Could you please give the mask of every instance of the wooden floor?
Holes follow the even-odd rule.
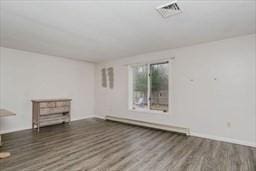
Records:
[[[7,134],[3,136],[5,144],[0,150],[5,151],[9,151],[13,154],[10,158],[0,160],[0,171],[36,171],[40,170],[49,171],[57,171],[97,170],[101,171],[110,170],[116,171],[120,170],[143,171],[163,171],[167,170],[176,171],[190,170],[221,171],[256,171],[256,148],[254,148],[193,137],[189,137],[179,134],[113,122],[96,119],[88,119],[79,121],[72,122],[70,126],[66,125],[61,125],[42,128],[40,134],[28,130]]]

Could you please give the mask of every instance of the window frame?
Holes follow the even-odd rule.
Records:
[[[158,61],[153,61],[149,62],[139,63],[128,65],[128,111],[143,113],[162,114],[166,115],[169,114],[170,114],[171,96],[170,91],[170,71],[171,71],[170,67],[171,61],[169,60],[162,60]],[[150,70],[150,66],[156,64],[165,64],[163,63],[168,63],[168,103],[167,112],[166,112],[159,110],[150,109],[151,103],[150,104],[151,87]],[[147,94],[148,92],[147,99],[148,97],[147,101],[148,103],[147,108],[143,109],[136,108],[135,110],[133,107],[133,68],[134,66],[138,66],[140,65],[147,65]]]

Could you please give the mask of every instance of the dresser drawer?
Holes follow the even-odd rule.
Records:
[[[56,104],[55,102],[43,102],[41,103],[40,104],[40,108],[53,108],[57,105]]]
[[[61,113],[56,113],[58,114],[45,115],[41,115],[40,120],[40,122],[44,121],[45,122],[55,120],[60,120],[67,121],[69,119],[69,115],[65,115],[64,113],[64,115]]]
[[[56,102],[56,107],[59,107],[70,106],[70,101],[58,101],[60,102]]]
[[[55,124],[66,122],[69,122],[69,117],[64,115],[56,116],[54,113],[54,116],[50,115],[43,115],[40,119],[40,126],[45,126]]]
[[[49,108],[41,108],[40,111],[40,115],[46,115],[51,114],[62,113],[69,112],[70,108],[69,106],[65,106],[63,107]]]

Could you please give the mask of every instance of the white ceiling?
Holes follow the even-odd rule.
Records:
[[[166,19],[162,18],[154,8],[169,1],[155,1],[151,0],[147,1],[85,1],[30,1],[0,0],[0,45],[6,47],[36,52],[51,55],[78,59],[96,62],[136,55],[150,52],[179,47],[242,35],[256,33],[256,0],[244,1],[237,1],[233,0],[225,1],[193,0],[177,1],[183,13]]]

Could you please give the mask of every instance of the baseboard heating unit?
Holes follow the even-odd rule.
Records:
[[[141,126],[152,128],[160,129],[163,130],[168,131],[181,133],[186,135],[190,135],[190,131],[189,128],[185,128],[173,126],[161,124],[154,123],[142,121],[129,119],[127,118],[123,118],[112,116],[105,116],[106,121],[107,120],[119,122],[131,124]]]

